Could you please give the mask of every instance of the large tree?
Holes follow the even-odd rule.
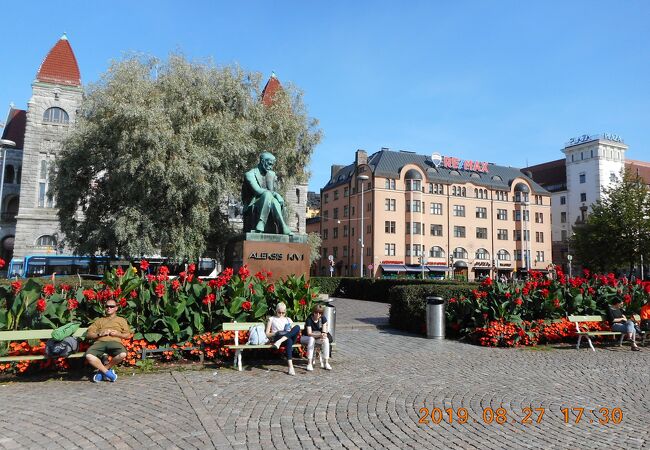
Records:
[[[585,223],[574,227],[574,235],[571,244],[581,265],[595,270],[606,271],[621,269],[632,271],[633,267],[638,266],[642,255],[646,257],[646,266],[650,255],[650,191],[642,178],[630,173],[625,173],[621,180],[610,188],[605,189],[603,198],[595,204]]]
[[[247,72],[238,67],[218,67],[210,63],[190,62],[180,55],[174,54],[164,63],[152,57],[133,56],[112,64],[97,84],[91,85],[87,91],[75,126],[58,157],[51,190],[56,199],[61,228],[65,235],[67,244],[81,254],[102,253],[127,257],[151,254],[160,251],[165,255],[179,258],[200,256],[208,248],[217,248],[229,235],[230,229],[223,204],[228,196],[239,198],[243,172],[256,164],[261,151],[268,150],[277,155],[276,172],[286,183],[306,180],[305,168],[321,135],[315,119],[309,118],[299,90],[290,85],[276,92],[270,105],[264,105],[261,100],[262,74]]]

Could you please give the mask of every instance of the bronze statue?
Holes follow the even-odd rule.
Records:
[[[262,152],[258,166],[245,173],[242,189],[242,198],[244,209],[244,230],[260,233],[265,233],[289,235],[294,235],[284,220],[284,201],[281,195],[275,191],[275,183],[277,179],[273,167],[276,159],[270,152]]]

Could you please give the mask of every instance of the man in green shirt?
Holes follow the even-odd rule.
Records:
[[[129,339],[131,336],[131,331],[129,326],[125,319],[117,316],[117,310],[118,306],[115,300],[110,299],[105,302],[106,316],[95,321],[88,329],[85,337],[95,341],[86,352],[85,358],[91,366],[98,370],[98,373],[93,376],[93,381],[98,382],[104,379],[113,382],[117,380],[117,375],[112,367],[121,362],[127,355],[126,349],[122,344],[122,339]],[[102,362],[101,357],[105,354],[112,356],[111,361],[105,365]]]

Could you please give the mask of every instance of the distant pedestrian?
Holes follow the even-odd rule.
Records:
[[[96,341],[86,351],[85,358],[91,366],[98,370],[98,373],[93,376],[93,381],[98,382],[104,380],[115,382],[118,376],[112,368],[123,360],[127,355],[126,349],[122,344],[122,339],[129,339],[131,335],[130,327],[125,319],[117,316],[117,310],[118,306],[115,300],[109,298],[105,305],[106,316],[97,320],[87,329],[86,338]],[[103,354],[107,354],[113,358],[105,365],[102,361]]]

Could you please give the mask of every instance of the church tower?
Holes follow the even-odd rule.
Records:
[[[74,125],[83,95],[80,73],[75,55],[65,33],[51,49],[39,68],[32,86],[32,96],[28,102],[23,153],[22,180],[20,191],[20,203],[17,217],[14,256],[19,257],[35,253],[54,253],[63,251],[57,216],[57,210],[53,199],[48,198],[50,179],[50,170],[60,150],[62,141]]]

